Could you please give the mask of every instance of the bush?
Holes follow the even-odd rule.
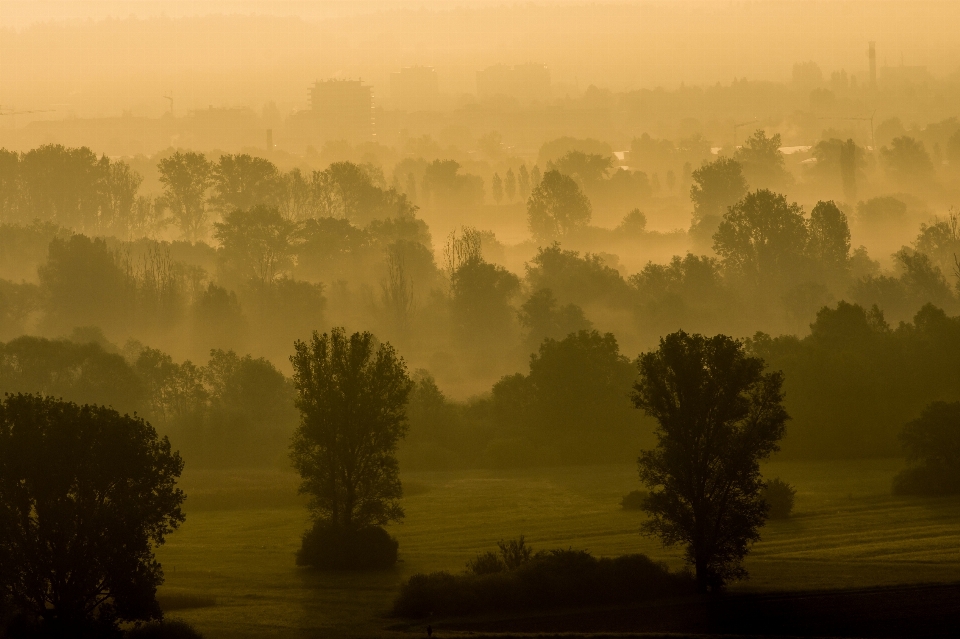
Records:
[[[166,621],[151,622],[129,630],[126,634],[126,639],[202,639],[203,635],[197,631],[189,624],[181,620],[170,620]]]
[[[624,510],[641,510],[649,496],[649,492],[642,490],[633,490],[622,498],[620,504]]]
[[[515,569],[529,561],[532,555],[532,548],[526,545],[524,535],[520,535],[519,539],[507,541],[501,540],[497,543],[499,552],[488,551],[483,553],[479,553],[476,558],[467,563],[467,571],[476,575],[493,574]]]
[[[395,616],[416,618],[431,615],[450,616],[491,612],[586,606],[633,602],[694,592],[693,580],[688,573],[670,573],[664,564],[655,562],[643,555],[629,555],[612,558],[595,558],[586,551],[566,550],[540,551],[515,569],[485,574],[464,573],[456,575],[445,572],[413,575],[402,587],[392,609]]]
[[[796,490],[778,477],[768,482],[761,495],[763,500],[768,506],[768,519],[784,519],[789,518],[794,506]]]
[[[296,556],[296,564],[324,570],[337,569],[386,569],[396,564],[398,552],[398,542],[381,527],[371,526],[353,530],[346,530],[331,526],[327,522],[319,521],[304,534],[301,547]]]

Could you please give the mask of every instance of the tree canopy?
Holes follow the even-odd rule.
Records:
[[[404,517],[399,501],[402,493],[396,449],[407,428],[406,403],[413,386],[403,361],[389,344],[379,344],[371,333],[354,333],[348,337],[344,330],[338,328],[322,335],[315,332],[310,342],[297,341],[292,359],[297,397],[296,404],[301,413],[301,422],[293,438],[292,460],[302,479],[300,491],[310,496],[313,516],[337,529],[349,531],[386,524]]]
[[[728,581],[746,576],[742,563],[751,543],[759,539],[759,530],[766,518],[766,506],[760,494],[764,484],[760,472],[759,462],[778,450],[788,416],[782,404],[782,373],[764,373],[764,361],[747,354],[742,343],[723,335],[710,337],[678,331],[661,339],[659,349],[642,354],[638,360],[639,378],[634,387],[633,403],[657,421],[657,448],[643,452],[639,460],[640,479],[652,490],[644,508],[651,516],[642,526],[644,533],[659,536],[667,545],[683,544],[687,562],[695,568],[698,586],[702,590],[722,588]]]
[[[181,509],[185,494],[175,486],[184,465],[179,455],[147,422],[104,407],[76,404],[39,395],[7,395],[0,406],[0,589],[19,609],[41,620],[52,632],[77,637],[94,628],[115,629],[118,622],[156,619],[163,616],[156,599],[156,590],[163,580],[163,572],[152,551],[186,519]]]
[[[533,190],[527,203],[529,227],[536,240],[543,242],[559,238],[589,223],[592,214],[590,202],[573,179],[555,170],[545,172],[541,181]]]

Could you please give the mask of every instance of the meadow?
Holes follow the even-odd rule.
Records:
[[[534,549],[570,547],[605,556],[641,552],[679,569],[683,564],[679,551],[637,534],[643,514],[619,508],[620,497],[639,486],[633,465],[462,471],[404,474],[406,521],[389,529],[400,541],[401,560],[394,572],[318,574],[295,567],[294,554],[309,520],[304,499],[296,495],[297,476],[282,470],[220,471],[185,471],[181,484],[188,495],[186,522],[157,553],[167,575],[159,596],[169,616],[193,623],[207,637],[256,637],[365,636],[399,633],[397,621],[386,616],[402,581],[414,573],[438,570],[458,571],[478,552],[492,548],[498,539],[524,535]],[[960,500],[894,497],[890,492],[891,479],[903,463],[894,459],[814,462],[770,462],[763,471],[767,477],[780,477],[797,487],[796,507],[790,520],[769,522],[746,563],[752,578],[732,587],[736,590],[804,590],[960,580]]]

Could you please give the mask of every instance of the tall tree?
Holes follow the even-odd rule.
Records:
[[[723,216],[728,208],[740,200],[747,192],[748,186],[740,164],[735,160],[725,157],[721,157],[711,163],[705,164],[690,174],[693,180],[690,190],[690,197],[694,207],[693,216],[690,233],[699,243],[708,246]]]
[[[228,155],[221,156],[212,170],[212,180],[214,192],[212,204],[223,214],[239,209],[246,210],[258,205],[278,205],[283,185],[278,168],[267,159],[244,154]]]
[[[932,180],[935,175],[935,168],[922,142],[906,135],[892,139],[890,147],[883,146],[880,150],[880,159],[888,177],[901,186],[909,186],[913,184],[923,184]]]
[[[795,268],[805,249],[808,231],[801,209],[796,203],[789,204],[785,196],[766,190],[758,190],[750,193],[729,209],[714,236],[714,248],[728,273],[740,277],[753,284],[773,281],[789,273]]]
[[[103,167],[102,198],[99,232],[111,232],[123,238],[134,239],[133,234],[139,227],[136,208],[138,201],[138,190],[143,180],[142,176],[123,161],[110,161],[105,157],[100,161]]]
[[[530,176],[525,164],[521,164],[518,173],[518,191],[520,198],[525,200],[527,198],[530,191]]]
[[[590,201],[571,177],[564,175],[558,171],[553,170],[545,173],[542,180],[534,189],[528,202],[528,221],[530,229],[536,240],[543,242],[561,237],[589,223],[592,213]]]
[[[400,520],[404,514],[399,502],[402,493],[396,449],[407,428],[406,403],[413,386],[403,361],[388,343],[380,344],[369,332],[348,334],[338,328],[322,335],[315,332],[309,343],[297,340],[292,361],[301,422],[293,438],[292,460],[302,479],[300,491],[312,497],[310,507],[315,518],[336,529],[350,531]]]
[[[20,190],[20,157],[17,152],[0,149],[0,224],[7,224],[19,221],[19,208],[21,195]]]
[[[504,182],[505,193],[507,197],[508,201],[512,201],[516,195],[517,183],[516,177],[511,167],[505,175]]]
[[[499,205],[503,198],[504,193],[503,182],[498,173],[495,173],[492,179],[491,188],[492,195],[495,203]]]
[[[833,273],[843,272],[848,264],[850,248],[850,232],[846,216],[833,201],[821,201],[816,204],[811,213],[808,225],[809,232],[807,249],[812,258],[824,269]]]
[[[158,164],[160,180],[164,187],[163,196],[165,205],[171,212],[174,222],[180,229],[183,236],[191,242],[202,238],[206,230],[207,214],[207,192],[212,183],[212,175],[213,167],[203,154],[191,152],[182,153],[178,151],[171,156],[163,159]]]
[[[110,636],[96,631],[118,633],[117,622],[156,619],[163,616],[155,594],[164,574],[152,551],[186,519],[181,509],[185,494],[175,486],[184,465],[178,453],[146,422],[105,407],[81,406],[58,399],[8,394],[0,405],[0,566],[0,589],[19,609],[42,620],[51,636]]]
[[[721,589],[729,580],[746,577],[742,562],[766,518],[768,508],[760,495],[764,485],[760,472],[759,462],[778,450],[788,416],[783,406],[782,373],[764,373],[764,360],[747,355],[741,342],[720,334],[711,338],[679,331],[662,338],[658,350],[642,354],[638,360],[639,376],[633,397],[635,406],[657,420],[657,448],[642,453],[638,463],[641,480],[652,490],[644,508],[651,517],[642,526],[643,533],[658,536],[668,545],[683,544],[687,562],[693,566],[700,591]]]
[[[758,130],[734,153],[734,159],[742,165],[744,173],[748,181],[753,188],[769,189],[782,189],[790,183],[790,175],[785,168],[783,155],[778,148],[782,145],[780,133],[768,138],[763,130]]]
[[[220,243],[220,259],[225,270],[242,281],[253,279],[261,285],[268,284],[290,267],[293,252],[292,239],[296,224],[284,218],[276,208],[259,205],[248,210],[238,209],[226,215],[222,223],[215,223],[215,236]]]

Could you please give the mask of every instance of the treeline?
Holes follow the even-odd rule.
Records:
[[[783,445],[783,455],[794,458],[844,458],[898,456],[903,453],[898,436],[906,423],[916,418],[931,401],[960,401],[960,373],[954,364],[960,357],[960,316],[952,317],[929,303],[912,320],[891,328],[876,305],[869,309],[842,301],[832,307],[822,307],[807,336],[770,336],[759,332],[746,342],[751,353],[764,359],[770,369],[784,372],[787,409],[792,418]],[[629,462],[649,434],[628,398],[637,377],[636,365],[621,353],[614,335],[582,330],[560,340],[546,339],[530,359],[529,373],[506,376],[494,385],[490,394],[464,402],[448,401],[427,372],[418,372],[410,402],[411,431],[401,451],[406,464],[438,468],[460,465],[502,466],[581,463]]]
[[[291,382],[270,361],[219,349],[211,350],[205,364],[197,365],[188,360],[177,363],[167,354],[132,341],[119,350],[104,339],[99,330],[78,330],[68,339],[54,340],[24,336],[0,345],[0,393],[30,392],[81,403],[109,406],[123,413],[136,413],[154,424],[161,433],[168,434],[187,459],[196,466],[252,466],[285,464],[288,442],[298,419]]]

